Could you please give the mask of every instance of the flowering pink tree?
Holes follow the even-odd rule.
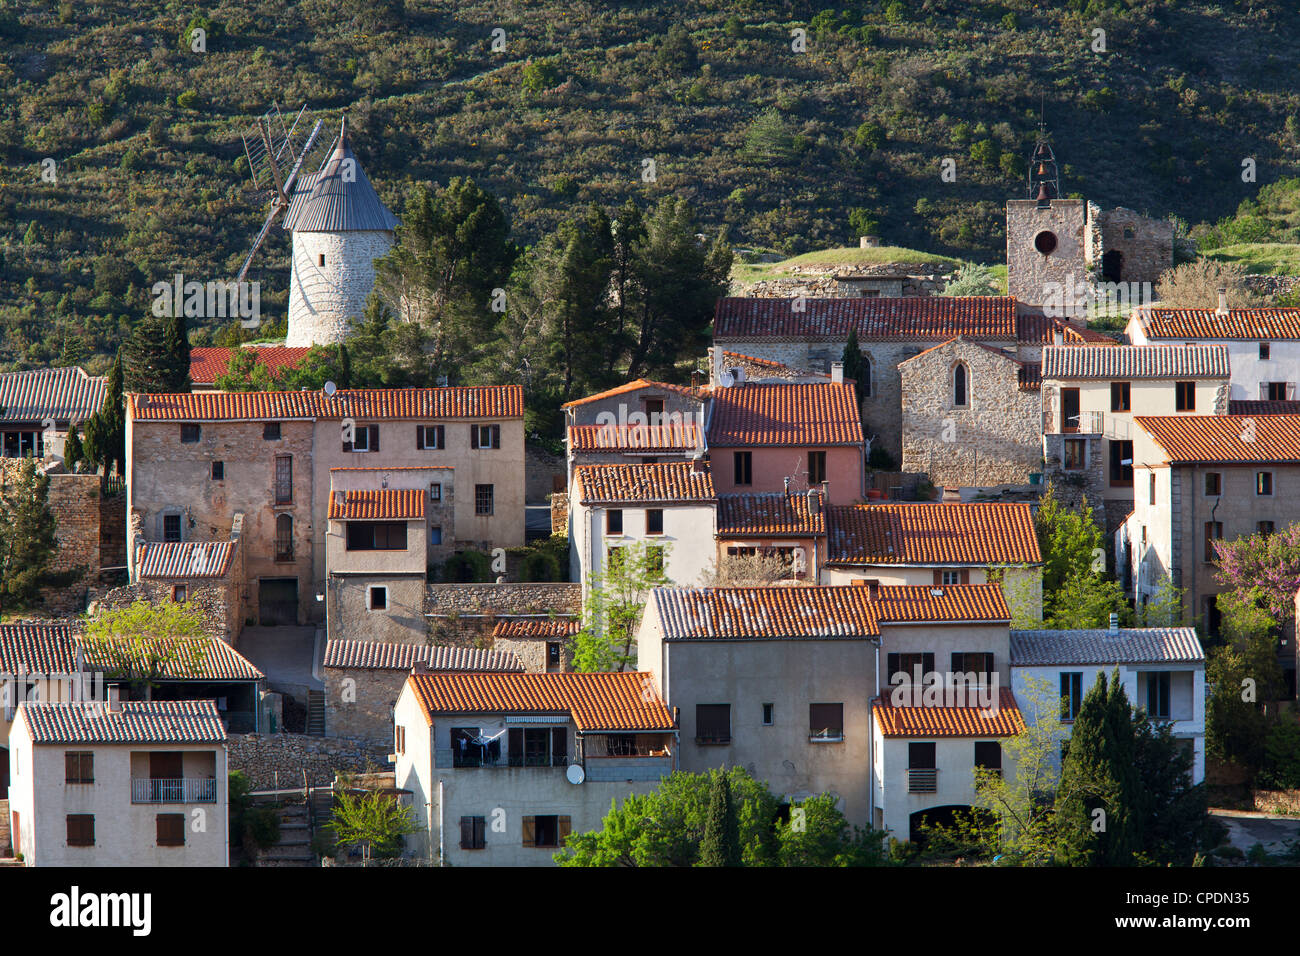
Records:
[[[1300,522],[1272,535],[1254,535],[1230,541],[1216,541],[1217,566],[1216,579],[1232,591],[1235,598],[1244,604],[1265,609],[1279,626],[1294,616],[1296,593],[1300,588]]]

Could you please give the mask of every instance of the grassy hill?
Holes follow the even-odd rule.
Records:
[[[836,5],[758,0],[653,0],[637,3],[457,0],[282,0],[207,6],[207,51],[195,54],[181,39],[196,11],[189,1],[100,0],[93,4],[0,2],[0,366],[86,359],[97,369],[149,302],[148,287],[178,271],[201,280],[233,276],[263,216],[267,195],[250,189],[239,134],[274,100],[287,110],[305,103],[332,123],[348,108],[358,154],[382,197],[399,214],[409,185],[470,175],[502,198],[519,242],[532,242],[586,203],[687,195],[705,227],[727,226],[735,243],[790,254],[853,243],[865,217],[886,242],[939,255],[997,262],[1003,257],[1002,203],[1020,193],[1041,105],[1054,135],[1066,193],[1191,222],[1215,222],[1289,171],[1300,142],[1296,72],[1300,27],[1282,0],[1078,0],[1049,4],[1018,0],[895,0]],[[263,280],[263,307],[274,315],[287,301],[287,236],[269,241],[251,278]],[[1241,158],[1256,160],[1257,183],[1241,182]],[[943,159],[956,159],[956,182],[939,179]],[[806,52],[791,50],[795,30],[806,31]],[[1091,49],[1096,29],[1105,30],[1106,52]],[[496,29],[504,31],[505,49],[491,49]]]

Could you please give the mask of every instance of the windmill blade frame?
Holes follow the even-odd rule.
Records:
[[[269,212],[250,249],[236,278],[237,283],[244,281],[257,252],[277,220],[283,216],[291,203],[295,184],[303,165],[318,139],[324,120],[318,118],[297,154],[296,160],[281,185],[267,126],[264,119],[259,119],[259,128],[266,141],[263,147],[267,153],[268,164],[273,172],[276,192]]]

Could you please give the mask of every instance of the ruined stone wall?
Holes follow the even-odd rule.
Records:
[[[557,477],[563,487],[567,471],[565,458],[561,455],[555,455],[538,445],[525,444],[525,499],[527,503],[541,503],[547,501],[552,493],[559,489],[554,486]]]
[[[429,642],[434,644],[488,648],[493,646],[491,635],[498,620],[515,615],[536,614],[577,615],[581,613],[581,585],[577,583],[509,583],[505,584],[435,584],[426,586],[425,612],[434,616],[429,623]],[[519,653],[524,650],[513,645],[501,648]],[[526,651],[530,655],[537,651]]]
[[[395,703],[409,674],[403,670],[390,670],[330,667],[324,670],[326,709],[326,735],[332,738],[341,737],[365,740],[377,747],[387,747],[393,736],[393,721],[390,709]]]
[[[340,770],[351,773],[387,769],[387,755],[391,750],[391,722],[390,731],[383,744],[363,739],[318,737],[295,734],[232,734],[227,737],[228,769],[243,771],[248,777],[254,790],[303,787],[305,779],[308,786],[332,786],[336,772]]]
[[[241,597],[241,589],[236,582],[228,580],[200,585],[194,579],[148,580],[102,592],[92,591],[90,595],[91,610],[125,607],[141,598],[157,604],[173,602],[173,586],[184,583],[188,589],[187,599],[199,607],[203,617],[205,633],[210,637],[221,640],[235,648],[244,623],[244,607]]]
[[[1152,219],[1122,207],[1110,210],[1102,210],[1090,205],[1091,223],[1099,240],[1090,260],[1097,281],[1148,282],[1154,285],[1161,274],[1173,266],[1173,225],[1170,221]],[[1120,255],[1118,278],[1108,279],[1102,274],[1108,252]]]
[[[976,486],[1027,483],[1029,473],[1041,471],[1040,400],[1038,392],[1019,389],[1019,364],[972,342],[959,339],[900,366],[903,394],[903,471],[926,473],[936,486]],[[953,406],[952,371],[959,361],[966,366],[968,377],[968,401],[965,407]]]

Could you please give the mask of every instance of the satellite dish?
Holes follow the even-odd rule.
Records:
[[[726,370],[721,374],[720,381],[722,386],[727,388],[734,386],[736,381],[735,376],[732,370]]]
[[[566,771],[566,778],[571,784],[578,785],[582,784],[585,779],[585,772],[582,766],[577,764],[571,764]]]
[[[332,381],[326,381],[323,387],[323,391],[327,397],[333,397],[337,390],[337,385]]]

